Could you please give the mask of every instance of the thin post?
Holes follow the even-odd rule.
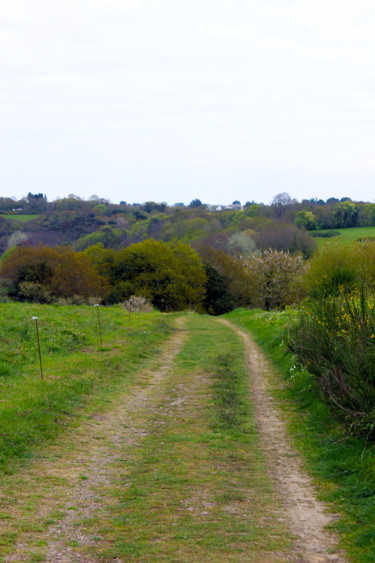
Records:
[[[32,319],[35,320],[36,324],[36,328],[37,340],[39,356],[40,363],[41,379],[43,382],[43,373],[42,362],[40,344],[39,334],[38,325],[38,320],[37,316],[33,316]]]
[[[94,307],[97,307],[98,322],[100,338],[101,345],[103,344],[102,339],[101,323],[100,321],[99,304],[95,304]]]

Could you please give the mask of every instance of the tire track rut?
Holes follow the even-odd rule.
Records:
[[[237,332],[244,342],[246,357],[250,372],[253,408],[263,450],[267,461],[268,473],[277,493],[281,498],[292,534],[296,536],[295,544],[296,560],[311,563],[320,563],[333,561],[345,563],[345,555],[334,549],[338,538],[332,533],[328,532],[326,528],[334,520],[334,515],[328,512],[327,507],[321,502],[317,498],[312,481],[303,469],[301,459],[292,445],[280,412],[268,389],[269,373],[273,369],[258,346],[247,332],[241,330],[228,321],[221,319],[223,323]]]

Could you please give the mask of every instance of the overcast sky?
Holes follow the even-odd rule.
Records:
[[[152,0],[0,0],[0,195],[20,198],[29,192],[46,194],[49,201],[73,193],[85,199],[94,194],[116,203],[122,200],[129,202],[161,201],[189,203],[194,197],[208,203],[230,203],[234,200],[270,203],[274,195],[283,191],[298,199],[348,196],[356,200],[375,201],[375,2],[368,0]]]

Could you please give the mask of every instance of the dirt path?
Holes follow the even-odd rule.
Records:
[[[99,413],[45,450],[45,457],[32,463],[23,476],[10,476],[8,489],[0,491],[1,510],[7,512],[7,519],[0,520],[2,537],[11,532],[15,522],[21,531],[16,549],[2,560],[6,562],[40,561],[68,563],[97,563],[104,560],[86,553],[98,553],[111,542],[110,529],[94,536],[86,524],[96,518],[111,525],[106,504],[114,487],[119,490],[127,486],[125,473],[118,470],[122,462],[124,466],[138,459],[152,426],[171,425],[176,437],[191,424],[194,435],[194,424],[199,425],[199,413],[210,399],[210,383],[206,374],[189,372],[182,381],[174,359],[189,337],[184,318],[178,318],[176,330],[151,368],[140,373],[136,384],[125,390],[119,389],[118,397],[104,413]],[[275,561],[315,563],[333,561],[345,562],[345,557],[334,551],[335,538],[324,529],[332,518],[317,499],[311,482],[304,472],[298,456],[290,444],[281,416],[268,390],[270,366],[250,336],[223,319],[225,325],[238,333],[243,340],[248,361],[256,422],[271,483],[271,508],[264,508],[264,522],[269,517],[287,524],[295,539],[291,550],[277,546],[260,559],[255,556],[262,548],[255,546],[252,554],[245,551],[240,555],[220,553],[220,558],[200,559],[181,551],[179,557],[159,561],[258,561],[264,563]],[[248,462],[241,469],[249,484],[241,497],[221,509],[209,494],[209,463],[214,463],[213,472],[220,471],[219,482],[226,481],[222,459],[210,459],[204,447],[196,444],[202,456],[197,458],[203,479],[198,479],[201,489],[191,493],[191,498],[179,500],[176,516],[189,512],[201,526],[212,525],[222,517],[223,510],[240,516],[246,526],[254,520],[254,495],[265,495],[253,479],[254,467]],[[194,448],[194,439],[177,443],[171,455],[182,457],[190,442]],[[232,460],[229,470],[238,481],[241,477],[238,453]],[[22,521],[28,513],[30,522],[22,530]],[[156,559],[146,559],[133,559],[145,563]],[[229,533],[229,529],[219,528],[221,534]],[[212,319],[213,328],[221,325]],[[270,546],[271,536],[264,539]],[[165,503],[158,510],[162,515]],[[122,562],[127,559],[107,559]],[[197,426],[196,434],[203,431]]]
[[[109,486],[116,478],[114,467],[119,460],[119,451],[123,456],[124,448],[141,446],[142,440],[146,435],[147,421],[160,398],[164,381],[173,364],[174,358],[180,350],[187,335],[183,329],[184,319],[180,317],[176,324],[177,330],[166,345],[160,358],[158,369],[144,372],[125,402],[121,402],[107,413],[95,415],[89,423],[74,431],[73,441],[59,460],[53,457],[54,450],[58,456],[62,446],[60,442],[48,451],[53,460],[34,463],[27,474],[25,491],[20,491],[22,503],[24,507],[36,493],[40,499],[38,510],[33,514],[33,518],[39,521],[49,518],[59,510],[58,523],[48,526],[47,532],[41,532],[39,542],[35,533],[26,534],[13,553],[3,560],[7,562],[40,561],[67,563],[95,563],[96,559],[75,548],[95,545],[104,538],[84,536],[80,523],[95,516],[99,512],[105,510],[97,497],[97,492]],[[43,546],[43,552],[48,554],[39,559],[35,548],[38,544]]]
[[[252,396],[256,421],[260,435],[263,450],[266,456],[269,475],[274,485],[275,489],[281,497],[287,513],[292,533],[296,535],[295,545],[302,561],[313,563],[332,561],[346,562],[345,557],[333,549],[338,540],[333,534],[328,532],[326,528],[332,521],[334,516],[328,512],[324,504],[317,500],[315,491],[311,480],[303,469],[300,458],[290,443],[280,411],[271,396],[269,389],[270,372],[272,368],[262,352],[249,334],[239,329],[227,321],[221,320],[225,325],[233,327],[243,340],[251,378]]]

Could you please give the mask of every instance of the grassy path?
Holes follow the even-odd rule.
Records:
[[[250,405],[250,381],[241,338],[232,328],[213,318],[187,315],[177,319],[174,334],[166,343],[159,357],[142,369],[132,385],[119,385],[106,407],[93,414],[88,422],[82,424],[44,450],[42,459],[32,462],[23,473],[4,477],[1,484],[1,529],[2,561],[98,562],[209,561],[344,561],[338,556],[323,554],[324,550],[307,552],[294,528],[285,497],[275,487],[269,467],[270,460],[259,437],[258,424],[259,412]]]

